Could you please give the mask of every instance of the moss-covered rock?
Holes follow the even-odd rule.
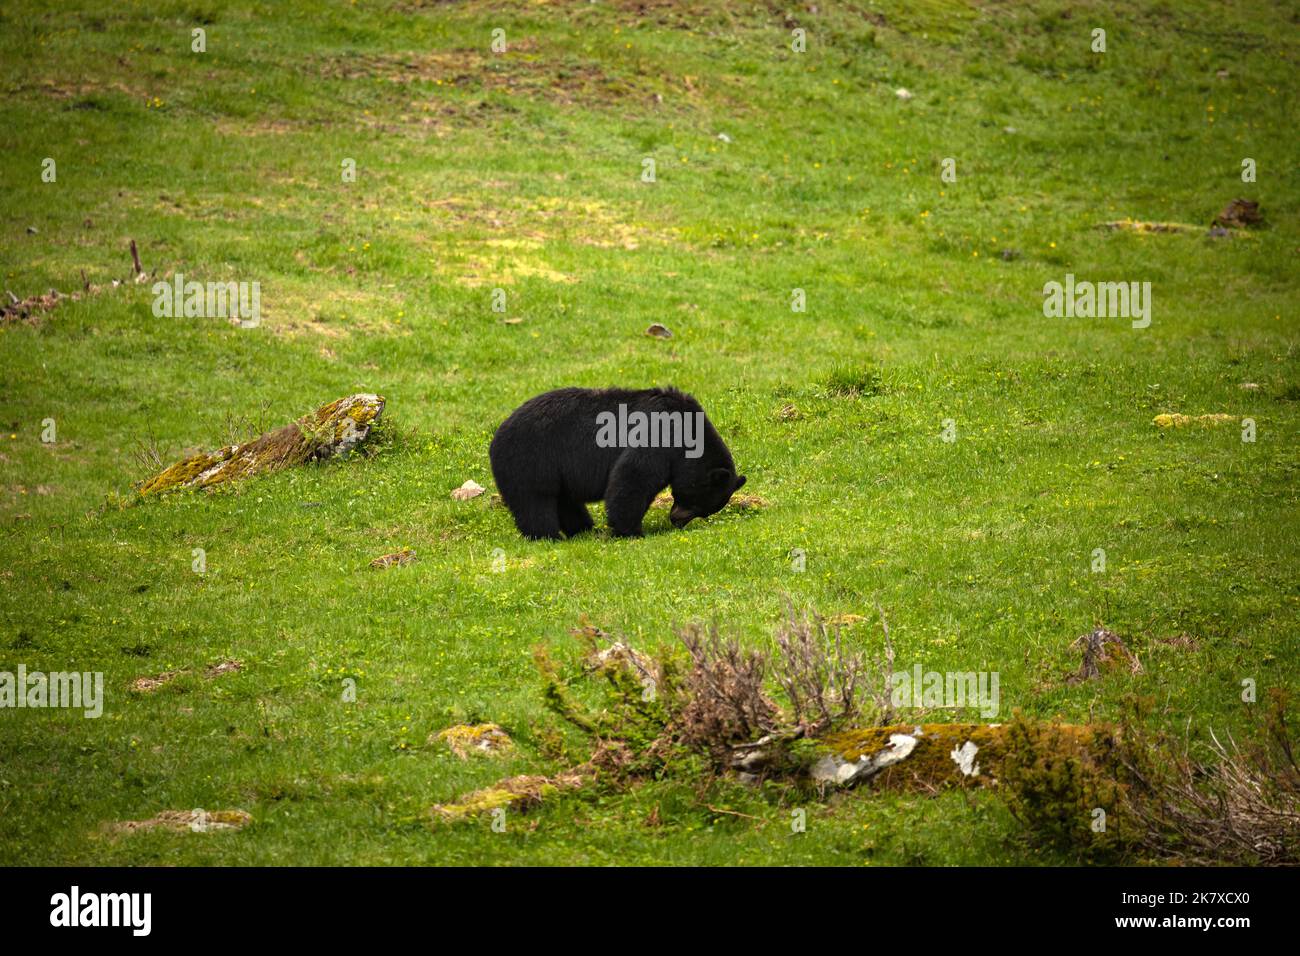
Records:
[[[431,742],[445,743],[455,755],[462,759],[467,759],[472,755],[502,755],[513,751],[513,743],[507,733],[494,723],[486,723],[477,725],[457,725],[447,728],[431,737]]]
[[[464,795],[452,803],[436,805],[430,809],[435,820],[453,823],[475,818],[498,809],[510,808],[524,810],[563,790],[577,789],[589,778],[576,773],[566,773],[550,777],[535,775],[523,775],[505,779],[492,786]]]
[[[195,455],[176,463],[141,484],[138,491],[146,496],[184,488],[205,488],[223,482],[269,472],[315,460],[344,456],[364,441],[382,416],[386,400],[374,394],[356,394],[330,402],[291,424],[267,433],[251,441]]]
[[[874,786],[910,790],[931,790],[947,786],[986,786],[997,781],[1010,746],[1012,724],[932,723],[919,725],[898,725],[849,730],[828,735],[819,742],[826,752],[813,769],[813,778],[821,783],[843,785],[870,780]],[[1070,756],[1086,759],[1101,728],[1084,725],[1053,724],[1055,745]]]
[[[1155,416],[1152,423],[1161,428],[1178,428],[1192,426],[1210,427],[1235,421],[1238,416],[1226,413],[1210,413],[1193,416],[1181,413],[1165,413]]]

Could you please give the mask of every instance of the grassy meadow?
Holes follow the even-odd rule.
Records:
[[[567,795],[493,830],[486,822],[431,825],[428,808],[508,775],[561,769],[533,650],[571,660],[580,616],[647,650],[673,641],[674,626],[710,619],[756,646],[768,642],[784,603],[867,618],[846,634],[873,646],[882,606],[901,669],[999,672],[1002,716],[1110,721],[1138,699],[1151,726],[1191,735],[1252,732],[1242,686],[1299,691],[1300,545],[1300,176],[1295,165],[1300,8],[1296,3],[1102,2],[627,2],[12,2],[0,9],[0,284],[18,297],[93,289],[0,327],[0,669],[103,671],[105,712],[0,709],[0,864],[821,864],[1050,864],[1076,861],[1035,847],[993,794],[851,791],[802,805],[780,787],[698,775]],[[496,426],[523,400],[558,385],[672,385],[700,399],[765,507],[727,510],[676,532],[655,508],[639,541],[597,533],[558,543],[523,541],[493,492],[486,446]],[[139,500],[132,486],[187,453],[250,437],[355,391],[382,394],[388,406],[370,453],[201,492]],[[155,278],[260,282],[261,324],[154,315],[150,280],[130,283],[130,240]],[[1151,283],[1151,320],[1044,317],[1043,286],[1077,279]],[[1078,635],[1102,624],[1122,636],[1144,670],[1071,685]],[[110,824],[188,808],[243,808],[255,822],[233,833],[111,832]],[[429,736],[465,721],[499,723],[516,741],[511,757],[460,760]],[[1235,197],[1259,202],[1264,224],[1210,237],[1209,222]],[[1098,228],[1126,218],[1197,226],[1169,234]],[[1157,428],[1163,413],[1232,415],[1220,425]],[[370,560],[408,546],[416,562],[379,571]],[[150,694],[131,690],[137,678],[185,672]],[[490,493],[460,502],[450,492],[471,478]],[[209,678],[204,669],[229,659],[243,669]],[[808,808],[806,833],[788,825],[795,807]]]

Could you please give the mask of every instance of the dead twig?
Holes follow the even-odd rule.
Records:
[[[760,817],[728,809],[716,807],[710,804],[706,804],[706,808],[710,811],[715,813],[735,816],[760,822],[765,824],[767,821]]]
[[[145,273],[142,267],[139,255],[136,240],[130,239],[130,249],[134,270],[133,275],[137,283],[141,281],[145,278]]]

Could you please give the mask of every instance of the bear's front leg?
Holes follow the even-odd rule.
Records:
[[[530,495],[522,498],[516,494],[507,503],[511,510],[518,528],[524,537],[531,540],[558,540],[561,536],[561,527],[557,507],[557,499]]]
[[[607,521],[614,537],[642,537],[642,520],[658,492],[668,485],[666,470],[657,461],[640,457],[630,450],[622,455],[611,473],[605,496]]]

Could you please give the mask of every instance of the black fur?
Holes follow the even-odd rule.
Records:
[[[527,538],[550,539],[580,534],[594,526],[585,504],[604,499],[608,524],[616,537],[640,536],[642,519],[657,494],[671,485],[674,505],[669,518],[678,529],[697,517],[706,517],[720,510],[746,479],[736,474],[731,453],[706,416],[703,420],[703,452],[699,458],[687,458],[684,448],[645,448],[601,447],[597,444],[598,414],[608,411],[617,416],[620,403],[630,411],[702,413],[701,405],[691,396],[671,388],[642,390],[562,388],[537,396],[517,408],[495,432],[489,452],[496,485],[520,532]]]

